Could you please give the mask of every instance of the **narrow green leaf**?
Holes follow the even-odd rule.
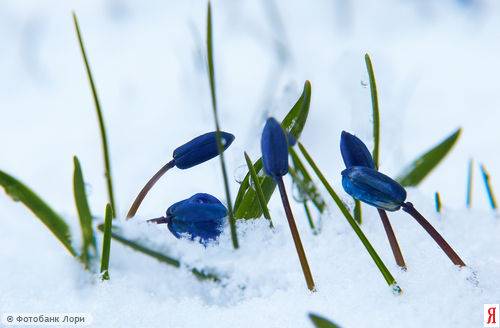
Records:
[[[286,116],[283,120],[281,124],[282,128],[286,131],[290,133],[298,141],[304,128],[309,113],[311,97],[311,85],[310,81],[306,80],[304,84],[303,91],[300,97]]]
[[[92,226],[92,215],[89,207],[85,190],[85,185],[81,168],[78,158],[75,155],[73,159],[74,161],[73,188],[75,202],[77,209],[82,235],[82,249],[80,257],[85,266],[86,269],[89,269],[91,265],[91,261],[97,252],[96,243]]]
[[[305,213],[308,220],[309,225],[314,235],[318,234],[319,232],[316,228],[314,221],[311,214],[306,200],[304,200],[303,203]]]
[[[485,186],[489,202],[492,209],[496,210],[497,206],[496,198],[493,191],[490,180],[490,176],[488,172],[483,164],[482,165],[481,163],[480,168]]]
[[[100,103],[91,70],[86,53],[77,17],[75,13],[73,13],[73,19],[76,32],[87,75],[91,89],[98,121],[100,132],[104,162],[105,176],[107,185],[108,197],[110,203],[113,211],[113,215],[117,214],[115,205],[111,170],[111,166],[107,136],[105,125]]]
[[[438,213],[442,212],[441,211],[442,206],[439,192],[435,192],[435,204],[436,212]]]
[[[358,224],[362,224],[362,211],[361,202],[358,200],[354,199],[354,205],[355,203],[353,214],[354,214],[354,218]]]
[[[37,195],[29,188],[21,182],[4,172],[0,170],[0,185],[4,188],[6,193],[15,201],[19,201],[23,203],[54,235],[63,245],[68,251],[72,255],[76,257],[77,255],[71,244],[71,236],[69,228],[64,220]]]
[[[303,92],[300,97],[281,123],[282,128],[293,136],[298,141],[305,125],[309,112],[311,96],[311,85],[309,81],[305,81]],[[255,190],[249,187],[249,180],[250,176],[248,172],[239,189],[235,204],[235,215],[237,219],[248,219],[260,217],[262,214]],[[267,205],[276,187],[275,181],[267,176],[261,179],[261,187]],[[261,174],[262,166],[262,162],[259,158],[254,164],[257,175]]]
[[[273,227],[273,223],[269,212],[265,198],[260,185],[260,181],[255,171],[255,169],[250,158],[246,152],[244,152],[244,154],[248,169],[252,179],[254,187],[255,187],[258,201],[265,218],[269,221],[271,229]]]
[[[234,214],[232,206],[232,199],[230,193],[229,182],[223,153],[224,149],[222,143],[220,131],[220,123],[219,125],[216,95],[215,76],[213,58],[212,20],[210,1],[208,2],[207,15],[207,60],[210,89],[211,90],[212,108],[216,131],[217,146],[218,148],[220,161],[223,177],[226,196],[228,211],[228,215],[233,246],[236,250],[239,247]]]
[[[143,254],[151,257],[163,263],[179,268],[181,267],[180,261],[174,258],[168,256],[152,249],[147,246],[143,245],[139,242],[131,240],[125,237],[119,233],[117,228],[112,228],[110,234],[112,239],[134,250]],[[215,274],[211,273],[206,273],[201,270],[194,268],[190,268],[190,270],[198,279],[203,280],[209,280],[219,282],[221,278]],[[97,229],[103,232],[105,231],[104,225],[100,224]]]
[[[106,205],[105,216],[105,220],[103,230],[104,235],[103,236],[103,240],[101,262],[101,266],[100,271],[102,280],[110,280],[109,271],[110,245],[111,245],[111,232],[113,215],[111,206],[109,203]]]
[[[439,164],[452,148],[460,136],[461,128],[459,128],[439,144],[422,155],[412,162],[397,179],[398,182],[405,187],[410,186],[416,186]]]
[[[372,63],[369,54],[365,54],[365,61],[369,77],[372,105],[373,127],[373,133],[374,145],[372,155],[377,170],[379,166],[379,155],[380,133],[380,117],[379,110],[378,97],[377,86],[374,72]]]
[[[468,168],[467,181],[467,185],[466,204],[467,208],[471,208],[472,204],[472,199],[473,179],[473,169],[474,163],[473,165],[473,160],[472,157],[469,161]]]
[[[309,313],[309,317],[312,322],[316,328],[339,328],[341,327],[331,321],[321,316],[311,313]]]
[[[299,141],[298,145],[304,157],[337,205],[344,216],[370,255],[386,281],[389,286],[391,286],[395,293],[401,293],[401,288],[398,286],[396,281],[365,235],[348,210],[340,198],[330,185],[309,154],[301,143]]]
[[[289,151],[292,159],[293,169],[296,174],[291,174],[292,178],[297,185],[300,192],[304,195],[306,199],[311,200],[320,213],[324,212],[326,204],[321,195],[317,187],[313,181],[310,174],[293,148],[290,148]]]

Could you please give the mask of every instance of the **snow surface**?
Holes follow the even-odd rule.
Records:
[[[173,268],[112,242],[109,282],[103,283],[80,267],[32,214],[0,193],[0,312],[89,312],[96,327],[312,327],[306,315],[312,310],[346,327],[481,327],[484,303],[500,303],[499,217],[489,209],[477,167],[472,211],[464,208],[467,161],[471,157],[485,164],[492,175],[493,187],[499,186],[498,124],[500,117],[497,78],[500,74],[500,4],[495,1],[385,1],[277,1],[282,25],[267,1],[223,1],[213,3],[216,70],[222,128],[238,136],[226,155],[230,172],[238,180],[244,164],[243,149],[255,159],[259,156],[259,136],[265,116],[283,117],[300,93],[305,79],[312,80],[312,111],[301,139],[338,192],[349,202],[340,185],[341,160],[338,145],[341,129],[353,131],[371,146],[371,103],[363,54],[371,53],[378,83],[381,112],[381,171],[396,176],[410,161],[458,127],[465,129],[456,148],[436,170],[408,197],[450,243],[470,267],[460,270],[453,266],[427,234],[405,213],[389,214],[409,268],[405,273],[397,269],[376,211],[365,206],[363,229],[405,292],[399,296],[393,295],[356,236],[330,199],[328,213],[319,218],[323,230],[317,237],[311,233],[300,204],[292,205],[319,292],[312,294],[307,291],[279,199],[274,197],[269,205],[277,228],[271,232],[262,219],[238,224],[241,250],[232,251],[228,228],[217,244],[205,248],[193,242],[173,238],[164,227],[149,226],[140,220],[160,216],[171,203],[203,191],[225,199],[218,160],[214,160],[187,171],[171,171],[152,191],[139,211],[140,219],[121,224],[128,235],[138,237],[198,268],[213,268],[229,277],[220,285],[196,280],[188,271]],[[165,2],[161,1],[4,1],[0,2],[0,80],[1,142],[0,167],[28,184],[69,221],[77,244],[80,234],[71,190],[73,154],[80,156],[93,213],[102,218],[106,199],[99,135],[92,102],[71,19],[71,9],[77,12],[104,111],[110,142],[118,208],[122,216],[145,180],[169,159],[174,148],[198,134],[213,130],[208,85],[203,62],[206,4],[202,1]],[[440,191],[445,209],[440,216],[433,209],[433,192]],[[231,194],[236,195],[236,181]]]

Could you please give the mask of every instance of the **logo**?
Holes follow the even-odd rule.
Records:
[[[499,314],[499,304],[484,304],[484,319],[483,323],[484,327],[500,327]]]

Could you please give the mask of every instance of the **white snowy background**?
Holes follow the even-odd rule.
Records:
[[[172,170],[160,181],[142,205],[137,222],[124,224],[126,231],[197,267],[214,267],[229,276],[226,287],[196,280],[188,271],[173,268],[112,242],[109,282],[101,283],[96,275],[86,272],[32,214],[0,191],[0,312],[88,312],[94,317],[94,327],[312,327],[306,313],[317,312],[346,327],[482,327],[483,303],[500,303],[499,217],[489,209],[480,174],[476,166],[472,211],[465,208],[466,172],[469,157],[486,165],[492,175],[492,185],[500,191],[500,103],[498,79],[500,72],[500,3],[493,1],[278,1],[222,0],[213,2],[215,65],[222,127],[238,137],[226,153],[235,198],[244,163],[244,149],[255,159],[260,155],[259,140],[264,118],[272,114],[281,120],[300,94],[305,79],[312,81],[311,109],[302,140],[337,191],[350,203],[340,184],[341,159],[338,142],[342,129],[355,133],[371,146],[371,103],[364,58],[365,51],[371,54],[378,84],[381,113],[381,171],[395,176],[413,159],[459,127],[463,128],[462,136],[450,155],[417,189],[409,190],[409,198],[470,266],[457,270],[420,226],[404,212],[389,214],[408,265],[407,273],[397,270],[377,212],[364,205],[364,231],[405,292],[394,297],[355,234],[329,198],[329,212],[321,217],[322,233],[314,237],[299,203],[293,208],[319,292],[312,294],[307,291],[279,199],[274,196],[269,205],[277,228],[273,233],[261,219],[238,225],[241,249],[233,252],[227,228],[217,244],[207,247],[172,237],[164,227],[149,227],[138,222],[163,215],[168,205],[202,191],[225,199],[218,160],[213,160],[188,171]],[[123,216],[140,187],[161,165],[170,160],[173,149],[197,135],[214,129],[204,59],[206,1],[26,1],[4,0],[0,4],[0,168],[24,181],[68,220],[77,244],[80,234],[72,192],[72,155],[80,157],[94,216],[102,217],[107,200],[98,128],[93,104],[71,17],[72,9],[77,12],[108,128],[114,182],[119,214]],[[441,216],[434,211],[433,193],[439,190],[445,209]]]

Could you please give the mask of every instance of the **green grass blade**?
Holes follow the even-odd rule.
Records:
[[[75,155],[73,159],[74,161],[73,188],[75,202],[79,218],[80,225],[82,233],[82,249],[80,257],[85,266],[86,269],[89,269],[91,265],[91,261],[94,257],[97,251],[96,242],[92,225],[92,215],[89,207],[85,190],[85,185],[81,168],[78,158]]]
[[[354,199],[354,210],[353,212],[354,218],[358,224],[362,224],[362,211],[361,202],[358,200]]]
[[[340,198],[333,189],[326,179],[302,144],[299,141],[298,145],[304,157],[337,205],[344,216],[370,255],[389,286],[391,286],[396,293],[401,293],[401,288],[397,284],[396,280],[389,271],[382,260],[379,256],[350,213]]]
[[[406,187],[411,186],[416,186],[437,166],[450,151],[457,141],[461,133],[461,128],[459,128],[444,140],[411,163],[397,179],[400,184]]]
[[[306,214],[308,221],[310,227],[313,232],[314,235],[318,234],[318,230],[317,230],[315,225],[306,200],[304,200],[303,203],[304,210]]]
[[[228,215],[233,246],[236,250],[239,247],[234,214],[232,206],[232,199],[230,193],[229,183],[223,151],[223,147],[220,132],[220,126],[218,118],[217,102],[216,98],[215,77],[213,58],[212,20],[211,6],[209,1],[207,11],[207,58],[209,81],[211,93],[212,105],[213,114],[217,133],[216,133],[219,155],[223,177],[226,196],[228,211]]]
[[[71,244],[71,236],[69,228],[63,218],[59,216],[56,212],[28,187],[18,180],[4,172],[0,170],[0,185],[4,188],[6,193],[15,201],[19,201],[23,203],[54,235],[63,245],[68,251],[72,255],[76,257],[77,255]]]
[[[274,227],[273,224],[267,205],[264,195],[261,188],[259,179],[255,171],[255,169],[250,158],[246,152],[244,152],[244,154],[248,169],[252,179],[260,206],[264,216],[269,222],[271,228]]]
[[[311,85],[309,81],[305,81],[302,94],[283,120],[281,124],[284,130],[292,134],[293,137],[298,140],[306,123],[310,107],[311,93]],[[255,190],[249,187],[249,180],[250,176],[248,172],[240,186],[236,199],[234,208],[236,218],[241,219],[243,218],[248,219],[261,217],[262,213]],[[261,178],[261,186],[267,205],[276,187],[275,182],[270,177]],[[253,165],[258,175],[262,169],[262,161],[259,158]]]
[[[76,32],[87,75],[91,89],[99,125],[105,169],[105,176],[107,185],[108,197],[110,203],[113,211],[113,215],[116,215],[116,208],[114,198],[110,159],[107,135],[103,116],[100,103],[98,96],[91,69],[89,64],[79,26],[77,17],[75,13],[73,13],[73,19]]]
[[[436,212],[439,213],[441,212],[442,204],[441,205],[441,200],[439,192],[435,192],[435,204]]]
[[[483,164],[482,165],[481,163],[480,168],[485,186],[487,194],[487,195],[491,208],[495,210],[497,208],[497,204],[495,196],[492,187],[491,188],[490,176],[488,172]]]
[[[376,169],[379,167],[379,155],[380,133],[380,119],[378,98],[378,94],[376,81],[372,63],[369,54],[365,54],[365,61],[369,77],[370,89],[371,93],[373,122],[373,134],[374,144],[372,154]]]
[[[157,260],[162,263],[179,268],[181,267],[180,261],[174,258],[168,256],[143,245],[136,241],[131,240],[125,237],[118,232],[114,231],[112,227],[110,235],[112,239],[136,251],[153,258]],[[203,280],[220,281],[220,277],[215,274],[211,273],[206,273],[198,269],[194,268],[190,268],[190,270],[198,279]],[[98,225],[98,231],[104,232],[104,225]]]
[[[292,175],[292,178],[298,187],[300,192],[305,195],[307,199],[311,200],[320,213],[323,213],[326,207],[326,203],[322,197],[317,187],[313,181],[310,174],[293,148],[289,148],[289,152],[291,156],[292,160],[293,168],[296,174]]]
[[[311,313],[309,313],[309,317],[313,324],[315,328],[339,328],[341,327],[331,321],[321,316]]]
[[[101,262],[101,266],[100,271],[102,280],[110,280],[109,271],[109,260],[110,256],[111,236],[111,232],[113,215],[111,206],[109,203],[106,205],[105,216],[105,220],[103,230],[104,235],[103,236],[103,240]]]
[[[473,169],[474,163],[473,165],[473,161],[472,157],[469,161],[468,167],[467,182],[467,183],[466,204],[467,208],[471,208],[472,204],[472,199],[473,179]]]

